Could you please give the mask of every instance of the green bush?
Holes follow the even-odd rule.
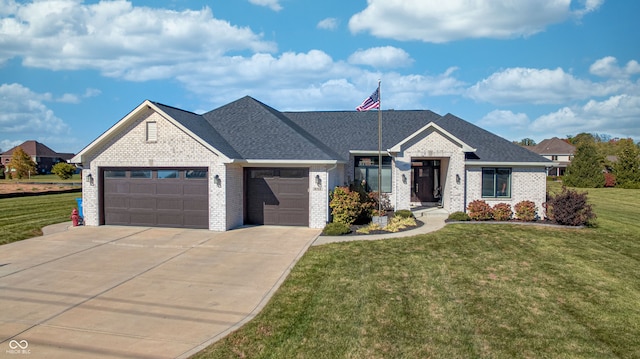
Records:
[[[470,219],[471,219],[467,213],[460,211],[456,212],[451,213],[448,217],[448,220],[453,221],[470,221]]]
[[[354,222],[362,212],[361,196],[358,192],[352,191],[347,187],[336,187],[330,194],[330,201],[329,205],[332,210],[333,222],[337,222],[342,223],[348,226]]]
[[[535,203],[531,201],[526,200],[518,203],[514,206],[516,219],[517,218],[523,221],[534,221],[537,216],[537,211]]]
[[[493,211],[490,205],[485,202],[486,201],[480,200],[477,200],[470,202],[467,209],[469,213],[469,217],[473,220],[483,221],[484,220],[488,220],[492,219],[493,215]]]
[[[60,162],[55,164],[52,168],[51,173],[52,173],[58,176],[59,178],[64,180],[72,178],[72,177],[76,170],[76,168],[74,165],[64,162]]]
[[[337,236],[347,234],[351,232],[350,226],[346,224],[338,222],[331,222],[333,223],[328,223],[323,230],[323,234],[330,236]]]
[[[512,218],[513,212],[510,205],[506,203],[499,203],[493,206],[493,218],[497,221],[506,221]]]
[[[413,213],[409,210],[399,210],[394,213],[394,217],[408,218],[412,218],[414,217]]]

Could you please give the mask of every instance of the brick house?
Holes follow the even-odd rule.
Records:
[[[322,228],[330,220],[329,193],[334,187],[356,181],[365,183],[370,190],[378,191],[378,115],[376,111],[365,112],[345,111],[280,112],[250,97],[245,97],[206,113],[197,114],[150,101],[145,101],[81,151],[71,160],[83,168],[83,191],[85,224],[90,225],[109,224],[205,228],[224,231],[246,224],[296,225]],[[480,198],[492,204],[503,202],[513,205],[523,200],[534,200],[541,214],[546,190],[546,170],[553,162],[450,114],[442,116],[430,111],[392,111],[383,111],[383,132],[382,189],[395,209],[408,209],[418,205],[437,204],[449,212],[464,211],[468,203]]]
[[[549,168],[548,175],[553,176],[563,176],[575,153],[576,147],[566,141],[556,137],[544,140],[534,146],[527,146],[526,148],[550,160],[554,163],[552,168]]]
[[[5,166],[5,170],[8,170],[7,165],[11,160],[15,150],[20,147],[23,151],[29,155],[36,165],[37,174],[49,174],[54,164],[61,162],[65,162],[71,159],[75,155],[70,153],[59,153],[39,142],[32,140],[23,142],[21,145],[14,147],[7,151],[0,154],[0,162]]]

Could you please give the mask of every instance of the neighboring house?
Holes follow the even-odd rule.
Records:
[[[201,115],[146,100],[71,159],[83,168],[84,217],[87,225],[109,224],[205,228],[222,232],[246,224],[298,225],[321,229],[330,219],[329,194],[337,186],[363,180],[370,190],[377,191],[378,145],[378,111],[280,112],[250,97],[246,97]],[[534,200],[541,214],[546,190],[546,169],[554,164],[550,161],[450,114],[442,116],[430,111],[391,111],[383,111],[383,130],[382,189],[396,210],[424,204],[439,204],[449,212],[464,211],[469,202],[480,198],[492,204],[503,202],[513,205],[524,200]]]
[[[553,176],[563,176],[575,153],[576,147],[565,141],[556,137],[550,139],[546,139],[534,146],[527,146],[526,148],[554,162],[554,166],[548,170],[548,175]]]
[[[65,162],[71,159],[75,155],[70,153],[59,153],[54,151],[50,148],[43,144],[33,140],[29,140],[7,151],[0,154],[0,160],[5,167],[5,171],[8,170],[7,165],[11,160],[14,152],[19,146],[26,153],[27,153],[36,164],[36,169],[39,174],[46,174],[50,173],[53,166],[54,165],[59,162]]]

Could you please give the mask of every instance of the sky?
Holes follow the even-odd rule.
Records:
[[[59,152],[77,153],[147,99],[201,114],[248,95],[280,111],[353,110],[381,84],[382,110],[428,109],[445,116],[448,112],[510,140],[560,138],[584,132],[640,140],[640,0],[322,0],[158,0],[104,1],[60,0],[26,1],[0,0],[0,148],[3,152],[27,140],[37,140]]]

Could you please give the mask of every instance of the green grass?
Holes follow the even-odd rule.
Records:
[[[75,198],[81,197],[81,193],[64,193],[66,194],[43,195],[27,197],[9,198],[0,199],[0,244],[4,244],[40,235],[42,234],[41,229],[48,225],[69,221],[72,209],[77,206]]]
[[[339,243],[310,248],[266,307],[253,321],[198,354],[198,358],[608,358],[640,358],[640,207],[640,190],[606,189],[589,189],[589,196],[598,216],[596,228],[564,229],[510,225],[449,225],[436,233],[401,239]]]

